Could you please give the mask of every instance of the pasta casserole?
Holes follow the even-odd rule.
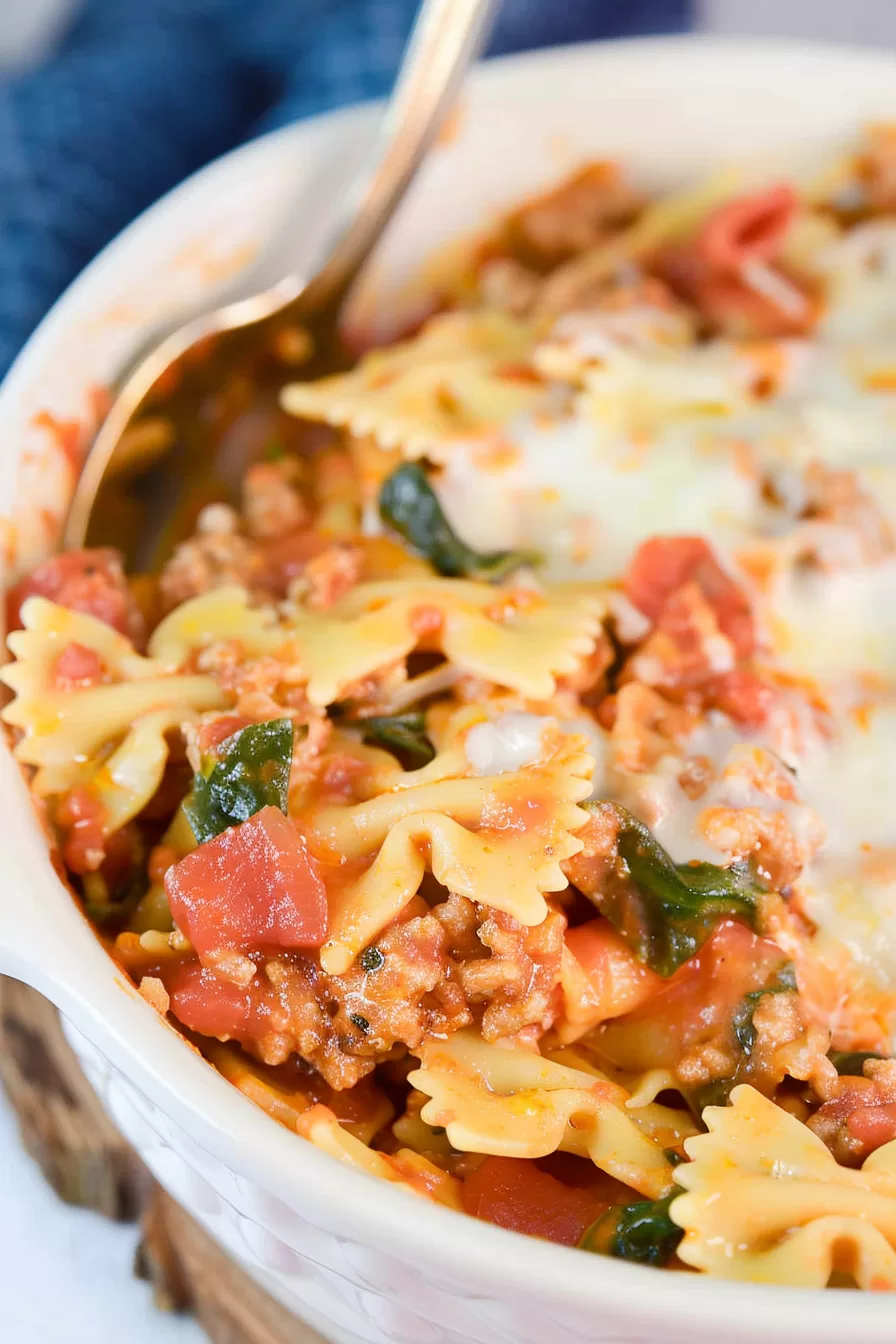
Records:
[[[239,500],[205,499],[191,533],[153,574],[127,575],[114,549],[74,551],[47,558],[9,590],[6,726],[72,893],[144,998],[255,1104],[339,1160],[424,1198],[530,1236],[654,1266],[805,1287],[896,1288],[896,181],[896,130],[875,126],[825,171],[773,182],[746,168],[652,198],[613,164],[591,163],[466,247],[425,323],[338,373],[291,382],[311,346],[298,331],[283,337],[280,409],[244,476]]]

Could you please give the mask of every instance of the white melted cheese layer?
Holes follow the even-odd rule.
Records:
[[[826,823],[827,839],[823,849],[799,880],[800,899],[809,916],[829,935],[847,946],[855,959],[869,969],[883,984],[896,984],[896,704],[885,703],[872,706],[859,717],[844,716],[838,736],[822,755],[810,755],[803,765],[799,779],[801,793]]]
[[[483,549],[538,546],[546,556],[546,577],[554,579],[603,579],[618,574],[640,542],[652,534],[702,534],[723,552],[790,531],[802,503],[800,475],[813,460],[832,468],[857,469],[876,500],[896,524],[896,326],[887,340],[857,340],[848,346],[790,339],[765,345],[765,359],[776,371],[773,395],[754,395],[752,389],[762,378],[762,360],[733,341],[680,349],[623,338],[606,313],[579,313],[564,318],[542,348],[541,366],[584,387],[566,411],[518,416],[500,429],[500,453],[476,441],[455,441],[437,487],[449,520],[466,542]],[[763,477],[774,483],[781,502],[774,507],[763,494]],[[639,308],[640,327],[650,329]]]
[[[745,749],[741,733],[718,716],[714,725],[699,729],[683,746],[681,756],[668,756],[653,774],[614,779],[615,795],[648,823],[676,863],[701,860],[717,863],[726,859],[702,838],[699,821],[703,812],[711,806],[749,807],[783,815],[798,841],[818,818],[826,836],[818,853],[798,879],[797,887],[804,912],[830,936],[848,947],[854,959],[883,984],[896,985],[896,702],[874,703],[861,713],[843,714],[835,737],[826,739],[816,734],[804,736],[799,757],[791,757],[797,801],[781,800],[723,777]],[[684,758],[700,754],[713,762],[715,778],[706,793],[696,800],[688,799],[677,779]],[[769,744],[765,733],[766,744],[781,757],[780,742]]]
[[[896,560],[876,565],[830,572],[795,567],[779,576],[770,604],[770,620],[776,655],[785,667],[820,680],[841,684],[850,676],[871,674],[886,681],[893,679],[896,668]]]
[[[492,720],[476,724],[468,731],[464,743],[464,752],[474,775],[482,777],[518,771],[524,767],[539,760],[543,753],[543,737],[546,728],[554,721],[547,717],[524,712],[509,711]]]
[[[451,523],[468,543],[483,550],[534,546],[546,556],[545,576],[549,580],[605,579],[619,575],[641,540],[656,534],[700,533],[723,549],[734,549],[755,535],[765,510],[758,484],[740,469],[736,448],[728,444],[715,449],[688,432],[673,432],[644,447],[609,441],[591,421],[578,416],[546,421],[525,420],[508,429],[516,457],[499,472],[481,467],[478,447],[459,443],[439,481],[439,496]]]
[[[500,455],[483,452],[482,444],[458,443],[438,481],[445,512],[465,540],[481,548],[536,547],[547,555],[546,577],[556,580],[617,578],[640,542],[653,535],[704,535],[729,562],[752,543],[780,548],[781,559],[758,606],[778,664],[821,685],[834,707],[834,735],[824,740],[801,724],[770,725],[760,740],[794,770],[798,802],[740,793],[726,774],[744,735],[718,717],[647,775],[624,775],[613,768],[611,743],[595,724],[590,734],[600,742],[593,796],[613,797],[647,821],[675,861],[725,861],[701,836],[699,818],[707,806],[758,807],[783,813],[796,834],[817,816],[828,836],[799,883],[800,897],[813,920],[885,983],[896,984],[896,834],[896,561],[864,566],[855,536],[824,523],[827,570],[800,564],[786,545],[807,502],[802,473],[814,460],[831,469],[855,470],[876,504],[896,523],[896,232],[866,237],[833,266],[832,302],[819,340],[779,342],[779,385],[773,396],[751,400],[740,347],[720,342],[700,353],[663,343],[640,310],[634,335],[594,313],[563,320],[553,352],[558,376],[579,379],[583,388],[566,413],[520,417],[503,427]],[[716,781],[702,798],[691,800],[677,780],[684,760],[699,753],[713,761]],[[886,284],[867,274],[876,247],[884,252],[874,263]],[[778,504],[769,504],[762,477],[773,484]]]

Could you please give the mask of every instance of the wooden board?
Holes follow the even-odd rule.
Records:
[[[32,989],[0,976],[0,1080],[18,1117],[23,1143],[62,1199],[119,1220],[140,1220],[142,1234],[134,1271],[152,1283],[157,1306],[164,1310],[192,1310],[214,1344],[325,1344],[320,1336],[298,1322],[246,1275],[183,1209],[164,1193],[107,1118],[65,1039],[55,1009]]]

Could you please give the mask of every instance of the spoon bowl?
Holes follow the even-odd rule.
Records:
[[[344,367],[349,360],[339,333],[339,314],[351,287],[399,205],[452,106],[469,67],[485,43],[500,0],[424,0],[371,153],[340,198],[312,255],[264,285],[262,277],[278,264],[275,250],[248,274],[235,298],[145,339],[117,378],[114,400],[86,456],[65,524],[63,546],[117,546],[131,570],[150,569],[189,528],[202,501],[232,495],[252,455],[248,449],[262,446],[277,422],[277,391],[284,378],[312,377]]]

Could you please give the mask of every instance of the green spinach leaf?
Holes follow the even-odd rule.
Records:
[[[772,983],[765,987],[747,993],[735,1012],[732,1021],[733,1032],[744,1056],[748,1058],[752,1055],[757,1033],[753,1021],[753,1017],[760,1000],[764,995],[797,991],[797,984],[793,962],[787,962],[781,967]]]
[[[448,521],[420,463],[406,463],[396,469],[382,485],[379,498],[380,517],[411,546],[430,562],[440,574],[451,577],[463,576],[495,582],[500,581],[519,568],[540,563],[541,558],[537,553],[524,551],[480,552],[468,546],[456,534]]]
[[[579,1244],[582,1249],[656,1267],[667,1265],[685,1233],[672,1221],[669,1211],[672,1202],[682,1191],[676,1190],[656,1201],[640,1201],[610,1209],[589,1228]]]
[[[744,864],[726,868],[707,863],[676,865],[648,828],[617,803],[603,802],[589,805],[592,811],[610,810],[616,819],[619,862],[616,873],[593,898],[639,959],[665,978],[697,952],[721,916],[736,916],[754,928],[756,919],[756,902],[761,890]]]
[[[266,806],[274,805],[286,814],[295,727],[290,719],[284,718],[247,726],[229,737],[204,761],[202,771],[195,775],[191,792],[184,803],[184,810],[197,841],[201,844],[234,825],[246,820]]]
[[[364,742],[381,747],[393,753],[407,769],[416,769],[425,765],[435,757],[435,748],[426,734],[424,714],[419,710],[392,715],[375,716],[358,721]]]
[[[847,1052],[830,1050],[828,1056],[840,1076],[853,1076],[862,1077],[864,1072],[864,1064],[869,1060],[879,1060],[886,1057],[874,1052],[856,1051]]]

